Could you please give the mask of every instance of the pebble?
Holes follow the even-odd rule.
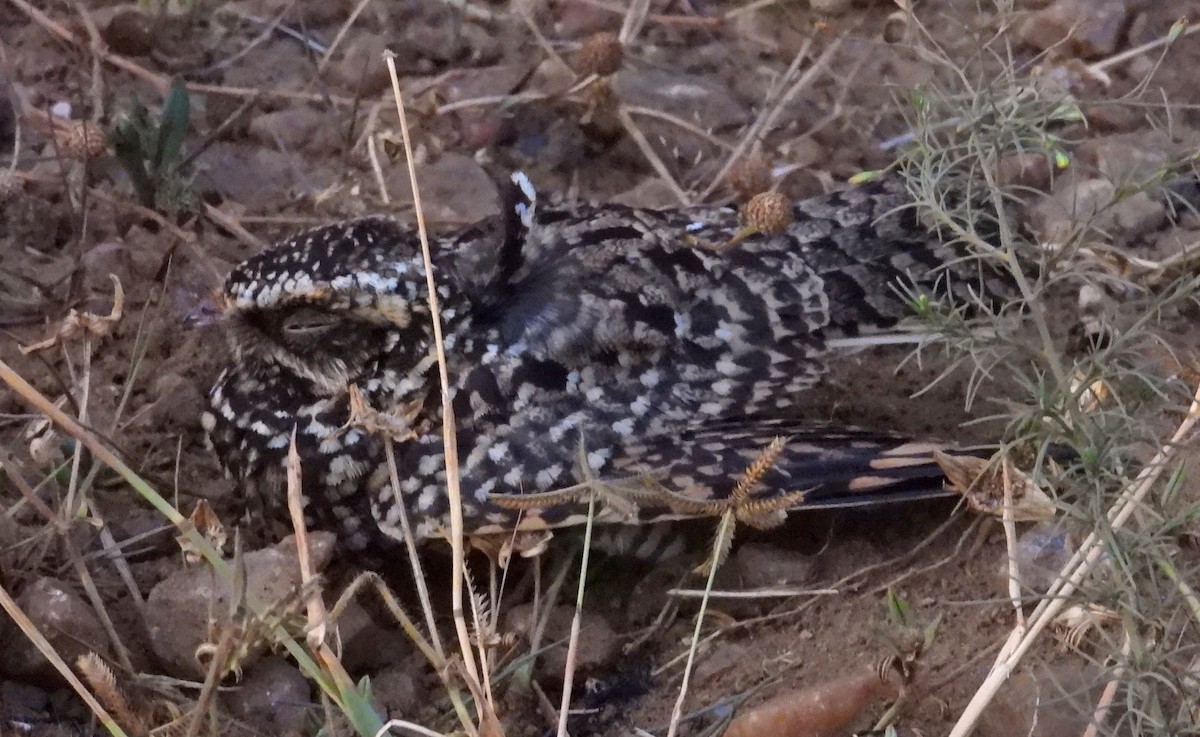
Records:
[[[306,723],[307,713],[313,707],[312,686],[296,666],[280,656],[270,656],[260,661],[246,671],[239,686],[227,696],[224,703],[233,715],[255,726],[260,734],[275,735],[302,734]]]
[[[0,681],[0,713],[5,719],[11,721],[32,722],[46,719],[49,706],[50,695],[45,689],[31,684],[12,681]]]
[[[673,190],[665,181],[657,177],[652,177],[644,180],[630,189],[609,199],[614,204],[619,204],[637,208],[662,209],[678,207],[680,203]]]
[[[273,143],[269,147],[218,142],[200,156],[197,163],[198,173],[195,183],[198,194],[213,193],[250,211],[278,206],[281,191],[299,194],[313,193],[333,183],[335,177],[327,171],[313,168],[312,157],[305,156],[296,151],[279,151]]]
[[[581,616],[581,625],[576,654],[576,673],[613,663],[619,653],[619,642],[616,634],[606,620],[585,608]],[[540,672],[557,678],[565,672],[567,644],[575,611],[574,607],[562,605],[552,608],[542,638],[541,647],[563,641],[543,651],[540,657]],[[503,618],[503,630],[529,638],[541,612],[535,611],[532,604],[521,604],[510,609]]]
[[[124,557],[131,562],[140,562],[169,555],[179,549],[175,540],[176,531],[173,525],[165,519],[161,513],[152,509],[132,505],[107,518],[114,540],[121,546]]]
[[[416,172],[425,217],[430,221],[454,224],[468,224],[476,222],[499,211],[499,196],[496,183],[473,158],[459,154],[446,154],[431,163],[417,165]],[[385,180],[393,205],[412,201],[409,175],[405,164],[398,162],[385,172]]]
[[[394,661],[413,650],[410,642],[398,627],[383,627],[357,600],[352,600],[337,620],[338,635],[341,646],[341,661],[346,670],[352,674],[366,673]]]
[[[742,587],[746,589],[803,585],[814,580],[818,574],[816,559],[812,556],[760,543],[748,543],[739,547],[730,560],[730,567],[738,578]]]
[[[328,156],[337,152],[342,144],[336,122],[337,118],[326,111],[322,111],[306,106],[298,106],[259,115],[249,123],[248,134],[269,149],[279,148],[288,151],[302,151],[315,156]]]
[[[1025,42],[1040,50],[1046,50],[1056,46],[1063,51],[1086,58],[1110,55],[1119,47],[1128,14],[1126,0],[1058,0],[1049,6],[1030,15],[1019,27],[1018,34]],[[1058,47],[1065,39],[1067,44]]]
[[[748,109],[736,99],[727,85],[712,76],[692,75],[664,69],[644,68],[628,65],[612,77],[613,89],[619,99],[627,105],[648,107],[709,129],[725,129],[745,124],[748,120]]]
[[[153,396],[157,398],[149,410],[149,422],[155,427],[171,431],[179,431],[199,428],[199,418],[207,405],[205,397],[196,381],[176,373],[170,372],[158,376],[155,380]]]
[[[168,674],[185,678],[202,677],[206,672],[195,659],[196,648],[208,641],[211,615],[222,620],[229,616],[231,591],[217,582],[211,570],[204,564],[178,571],[161,582],[151,591],[148,601],[147,629],[151,648]],[[283,600],[300,584],[294,536],[289,536],[273,547],[246,553],[243,557],[246,573],[246,590],[248,597],[262,605]],[[309,535],[314,570],[319,571],[328,565],[337,539],[332,533],[314,532]],[[253,664],[253,654],[243,665]]]
[[[400,718],[406,715],[410,715],[419,707],[418,688],[418,681],[413,674],[413,669],[405,664],[393,664],[385,667],[371,676],[371,688],[373,696],[373,704],[377,710],[391,718]]]
[[[853,0],[809,0],[812,11],[833,15],[839,15],[848,11],[853,4]]]
[[[1051,196],[1039,199],[1030,209],[1029,218],[1031,229],[1042,243],[1063,245],[1082,224],[1087,223],[1093,228],[1101,227],[1101,211],[1110,206],[1115,196],[1115,186],[1106,178],[1086,178],[1076,175],[1069,175],[1058,178]]]
[[[17,603],[36,629],[41,632],[66,663],[73,664],[77,658],[93,651],[105,657],[108,653],[107,635],[91,606],[68,584],[58,579],[44,577],[36,580],[19,595]],[[44,685],[58,685],[60,677],[57,671],[14,623],[5,617],[4,633],[0,640],[6,643],[4,657],[0,659],[0,670],[10,677],[27,680]]]
[[[694,677],[696,684],[703,686],[742,666],[753,657],[752,651],[745,645],[735,642],[718,644],[710,653],[702,656],[696,666]]]
[[[262,0],[256,4],[256,14],[265,18],[272,18],[286,11],[283,22],[309,28],[343,22],[353,10],[356,4],[355,0]]]
[[[372,97],[390,88],[390,75],[383,55],[392,46],[386,37],[378,34],[362,33],[349,40],[340,56],[329,68],[328,79],[340,88],[341,94]],[[399,72],[412,66],[415,59],[407,45],[393,50],[397,55],[395,62]]]

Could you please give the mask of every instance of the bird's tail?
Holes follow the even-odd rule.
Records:
[[[868,506],[950,495],[944,474],[935,457],[935,452],[952,450],[946,443],[919,442],[887,433],[804,420],[758,420],[750,422],[721,422],[668,438],[659,438],[628,450],[627,458],[635,459],[617,471],[653,480],[655,490],[638,497],[639,515],[645,521],[695,516],[719,512],[741,484],[746,499],[764,509],[786,512],[803,509]]]

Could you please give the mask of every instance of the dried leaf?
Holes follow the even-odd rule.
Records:
[[[987,459],[963,455],[953,455],[934,450],[934,458],[947,477],[950,489],[962,494],[972,510],[997,517],[1003,517],[1005,496],[1004,475],[999,465]],[[1012,487],[1012,518],[1016,521],[1037,521],[1054,518],[1056,511],[1053,500],[1030,476],[1021,470],[1009,467],[1009,476]]]
[[[188,519],[187,523],[203,536],[217,551],[222,551],[227,541],[227,537],[224,526],[207,501],[202,499],[196,505]],[[198,563],[203,559],[202,553],[185,534],[177,535],[177,541],[183,553],[185,562],[190,565]]]
[[[67,341],[89,334],[101,337],[110,335],[114,327],[123,317],[124,293],[122,285],[116,275],[108,274],[114,285],[113,305],[108,315],[97,315],[72,309],[60,325],[54,335],[37,343],[20,347],[23,355],[53,347]]]

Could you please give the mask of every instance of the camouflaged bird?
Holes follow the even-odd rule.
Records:
[[[839,428],[804,418],[805,391],[818,380],[831,347],[889,329],[910,310],[896,286],[907,283],[927,291],[979,289],[976,265],[953,255],[919,220],[900,180],[888,179],[794,204],[794,223],[781,233],[755,235],[725,248],[741,230],[733,208],[709,207],[656,211],[613,205],[539,201],[526,179],[515,174],[500,214],[432,245],[468,533],[564,526],[585,519],[586,496],[552,493],[599,482],[631,503],[601,503],[601,521],[644,521],[700,514],[705,502],[727,498],[740,476],[778,436],[786,441],[750,494],[756,499],[786,498],[794,506],[840,506],[909,498],[941,490],[942,480],[928,446],[872,431]],[[381,536],[401,537],[400,512],[406,512],[419,540],[448,530],[442,408],[425,268],[415,231],[387,218],[370,216],[304,232],[235,267],[224,285],[224,318],[234,358],[213,387],[203,425],[225,470],[256,493],[279,498],[289,441],[295,428],[309,515],[353,549],[365,549]],[[392,485],[383,443],[392,442],[400,484]],[[370,408],[371,424],[351,412],[354,403]],[[388,417],[389,432],[378,432],[379,417]]]

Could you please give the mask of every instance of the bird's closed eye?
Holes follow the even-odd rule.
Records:
[[[323,311],[310,309],[300,309],[287,316],[280,325],[282,336],[288,340],[306,341],[326,335],[340,323],[336,315]]]

